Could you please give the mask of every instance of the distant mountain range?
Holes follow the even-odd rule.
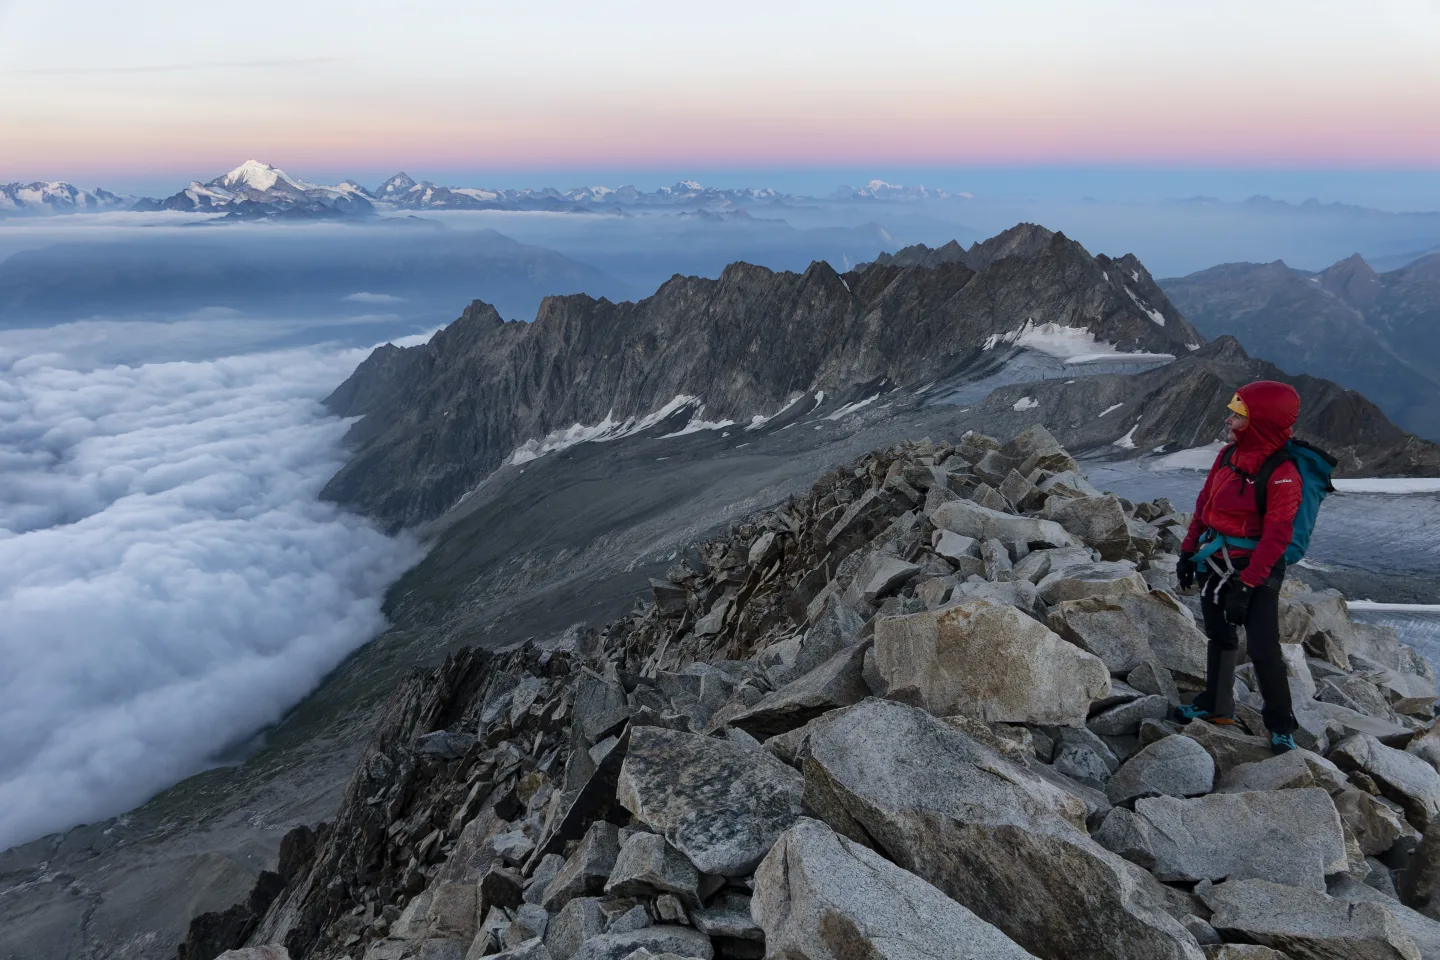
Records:
[[[64,182],[49,182],[15,183],[0,184],[0,216],[19,214],[34,214],[45,215],[92,212],[128,208],[136,202],[136,198],[118,195],[102,189],[86,191]]]
[[[1177,307],[1205,336],[1235,335],[1254,353],[1290,371],[1326,377],[1365,394],[1401,426],[1424,437],[1440,438],[1440,340],[1434,333],[1440,326],[1440,253],[1431,253],[1395,270],[1378,274],[1358,253],[1317,273],[1292,268],[1283,262],[1223,264],[1179,278],[1162,279],[1159,284]]]
[[[460,210],[532,210],[556,212],[612,211],[629,207],[670,207],[717,212],[737,210],[750,206],[814,202],[814,198],[785,194],[770,188],[725,189],[705,187],[690,179],[646,193],[633,186],[524,189],[483,188],[442,186],[398,172],[372,191],[350,179],[333,186],[310,183],[260,161],[250,160],[228,173],[207,182],[197,181],[164,199],[127,197],[103,190],[84,191],[62,181],[0,184],[0,215],[49,215],[122,210],[214,213],[230,220],[293,220],[362,217],[393,211]],[[874,179],[859,188],[842,186],[827,199],[832,202],[901,202],[962,197],[922,186],[901,186]]]

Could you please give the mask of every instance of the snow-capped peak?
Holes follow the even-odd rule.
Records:
[[[300,193],[315,189],[314,185],[292,177],[276,167],[257,160],[249,160],[210,184],[232,190],[247,189],[264,193],[269,192],[282,185]]]
[[[405,193],[417,186],[417,182],[406,173],[402,171],[391,177],[377,188],[375,195],[383,198]]]

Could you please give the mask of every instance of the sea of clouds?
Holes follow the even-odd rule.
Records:
[[[421,555],[413,539],[387,537],[366,522],[317,499],[317,493],[343,461],[344,422],[327,416],[318,402],[353,369],[366,351],[336,347],[264,350],[214,358],[131,364],[108,362],[93,349],[104,324],[0,333],[0,728],[0,849],[79,824],[120,814],[184,777],[215,763],[220,752],[281,717],[347,655],[383,628],[382,591]],[[173,330],[162,324],[117,327],[130,354],[138,336],[160,346]]]

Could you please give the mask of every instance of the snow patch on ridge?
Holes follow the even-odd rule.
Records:
[[[1112,443],[1112,445],[1122,449],[1132,450],[1136,448],[1134,440],[1134,435],[1140,424],[1138,420],[1125,435]]]
[[[1040,406],[1039,402],[1032,397],[1027,396],[1019,399],[1013,404],[1012,409],[1018,412],[1036,408]]]

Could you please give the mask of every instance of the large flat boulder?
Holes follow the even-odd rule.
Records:
[[[1344,773],[1330,761],[1307,750],[1295,750],[1233,767],[1217,780],[1216,792],[1231,793],[1319,787],[1334,795],[1346,789],[1350,784]]]
[[[1337,810],[1329,794],[1320,788],[1216,795],[1191,798],[1159,797],[1136,800],[1134,812],[1120,808],[1110,813],[1095,839],[1111,850],[1144,867],[1165,882],[1257,878],[1324,891],[1326,874],[1342,872],[1346,866],[1345,839]]]
[[[1085,564],[1070,565],[1052,572],[1040,580],[1038,586],[1040,598],[1050,605],[1093,597],[1115,597],[1129,594],[1138,595],[1149,592],[1149,585],[1130,563],[1101,561]]]
[[[764,931],[767,955],[792,960],[847,960],[860,956],[870,960],[913,960],[960,955],[973,960],[1022,960],[1034,957],[1000,931],[930,884],[815,820],[803,819],[783,834],[756,872],[752,912]]]
[[[1282,951],[1288,956],[1317,960],[1422,960],[1421,954],[1396,917],[1378,903],[1348,903],[1331,897],[1323,892],[1252,879],[1223,882],[1202,896],[1213,911],[1211,925],[1229,938],[1250,941]]]
[[[1113,674],[1125,675],[1150,660],[1172,672],[1203,683],[1206,670],[1207,640],[1190,615],[1170,595],[1160,591],[1124,592],[1114,595],[1063,601],[1050,615],[1050,627],[1071,642],[1101,658]]]
[[[1019,542],[1033,548],[1076,546],[1080,543],[1059,524],[1050,520],[1012,515],[977,504],[972,501],[960,499],[942,503],[931,513],[930,519],[937,529],[954,533],[979,541],[993,538],[1006,542]]]
[[[1044,626],[1008,605],[973,599],[936,610],[879,620],[876,625],[876,663],[890,698],[919,706],[938,716],[964,715],[987,721],[1066,725],[1083,725],[1091,702],[1109,693],[1109,675],[1101,660],[1062,640]]]
[[[810,736],[811,755],[805,762],[807,805],[838,831],[874,847],[903,868],[929,882],[1036,955],[1057,960],[1086,960],[1101,955],[1121,960],[1200,959],[1202,955],[1192,935],[1164,910],[1164,890],[1152,877],[1095,843],[1084,831],[1085,803],[1008,761],[964,733],[918,709],[894,702],[872,699],[815,721]]]
[[[1046,502],[1045,517],[1060,523],[1065,530],[1100,552],[1103,560],[1118,560],[1125,556],[1131,543],[1127,519],[1119,501],[1113,494],[1071,499],[1053,496]]]
[[[617,798],[636,818],[661,835],[703,872],[740,877],[752,871],[779,835],[801,814],[802,779],[799,773],[768,753],[728,741],[655,727],[632,728],[629,749],[617,785]]]
[[[1137,797],[1154,796],[1189,797],[1210,793],[1214,783],[1215,765],[1209,753],[1196,741],[1186,737],[1170,736],[1149,744],[1128,760],[1106,781],[1105,792],[1111,803],[1120,804]]]
[[[1196,720],[1182,727],[1179,735],[1195,740],[1209,753],[1215,762],[1217,774],[1222,776],[1233,768],[1242,764],[1263,761],[1274,756],[1264,738],[1243,733],[1236,725],[1220,726]]]

